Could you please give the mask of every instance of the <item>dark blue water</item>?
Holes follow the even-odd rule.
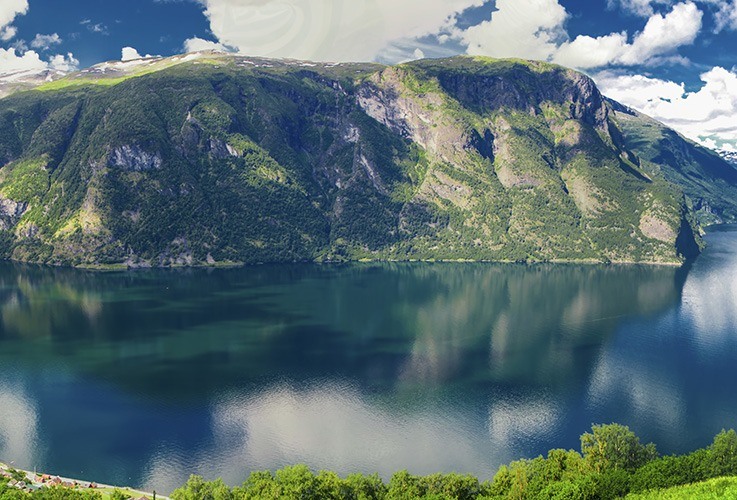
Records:
[[[240,270],[101,273],[0,264],[0,461],[68,476],[171,492],[193,472],[239,485],[251,471],[298,463],[339,471],[389,474],[403,467],[417,474],[456,470],[490,478],[501,463],[542,453],[553,447],[579,448],[578,437],[594,423],[623,422],[667,454],[705,446],[720,429],[737,425],[737,231],[726,226],[708,234],[709,249],[689,267],[462,264],[385,264],[264,266]]]

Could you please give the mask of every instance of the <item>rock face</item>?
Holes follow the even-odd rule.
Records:
[[[140,172],[148,170],[161,168],[162,158],[158,153],[150,153],[144,150],[140,146],[134,145],[122,145],[112,150],[109,161],[109,165],[113,167],[119,167],[125,170],[135,172]]]
[[[414,62],[393,67],[354,64],[326,65],[213,55],[161,66],[162,70],[104,87],[55,84],[56,91],[27,92],[0,99],[0,157],[7,163],[0,171],[0,247],[7,258],[54,264],[156,266],[355,259],[451,259],[612,261],[678,263],[700,250],[692,204],[679,186],[637,155],[620,123],[617,105],[603,98],[591,79],[568,69],[542,63],[462,57]]]
[[[28,208],[28,204],[24,202],[18,202],[0,197],[0,229],[7,231],[14,226],[23,215]]]

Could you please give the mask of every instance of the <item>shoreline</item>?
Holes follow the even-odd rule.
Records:
[[[42,472],[30,471],[23,469],[13,467],[3,462],[0,462],[0,476],[10,477],[11,471],[17,471],[25,474],[24,485],[19,485],[20,481],[13,484],[8,483],[11,488],[15,488],[26,491],[34,491],[42,488],[57,487],[80,491],[93,491],[101,493],[104,499],[109,498],[112,493],[117,490],[125,494],[129,494],[131,498],[138,500],[143,498],[153,500],[171,500],[166,496],[155,492],[147,492],[133,488],[109,485],[95,482],[54,475]]]
[[[105,273],[112,272],[145,271],[174,270],[220,270],[254,268],[266,265],[292,265],[297,264],[320,265],[337,265],[379,263],[390,263],[394,264],[409,263],[449,263],[494,264],[536,265],[553,264],[595,266],[610,266],[614,265],[635,266],[671,267],[680,268],[696,259],[686,259],[682,261],[636,261],[630,260],[566,259],[532,260],[501,260],[479,259],[442,259],[438,258],[414,259],[361,258],[348,260],[311,260],[297,261],[255,262],[251,263],[235,262],[213,264],[201,263],[189,265],[147,266],[131,266],[123,263],[104,265],[100,264],[82,265],[74,266],[70,265],[23,261],[4,258],[4,262],[19,265],[37,266],[53,269],[64,269]]]

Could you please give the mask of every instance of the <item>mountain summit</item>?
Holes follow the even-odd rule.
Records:
[[[100,65],[0,99],[0,249],[6,258],[51,264],[153,266],[362,259],[543,260],[679,263],[699,252],[698,220],[730,220],[737,215],[737,171],[717,155],[690,143],[662,125],[603,97],[591,79],[570,69],[539,62],[462,57],[417,61],[390,67],[374,64],[330,64],[253,58],[210,53],[196,53],[164,59],[144,59]]]

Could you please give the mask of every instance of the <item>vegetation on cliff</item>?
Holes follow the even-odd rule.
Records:
[[[737,212],[737,198],[714,204],[719,189],[737,184],[717,163],[705,176],[685,170],[680,177],[669,174],[674,169],[650,154],[644,162],[635,153],[651,143],[630,140],[615,105],[603,98],[590,79],[567,68],[542,63],[464,57],[419,61],[391,67],[369,64],[319,64],[206,54],[154,61],[130,70],[103,66],[0,99],[0,256],[20,260],[55,264],[153,266],[362,259],[534,260],[619,261],[678,263],[700,251],[694,211],[706,202],[728,217]],[[711,196],[696,200],[689,183],[698,176],[699,184],[709,186]]]

